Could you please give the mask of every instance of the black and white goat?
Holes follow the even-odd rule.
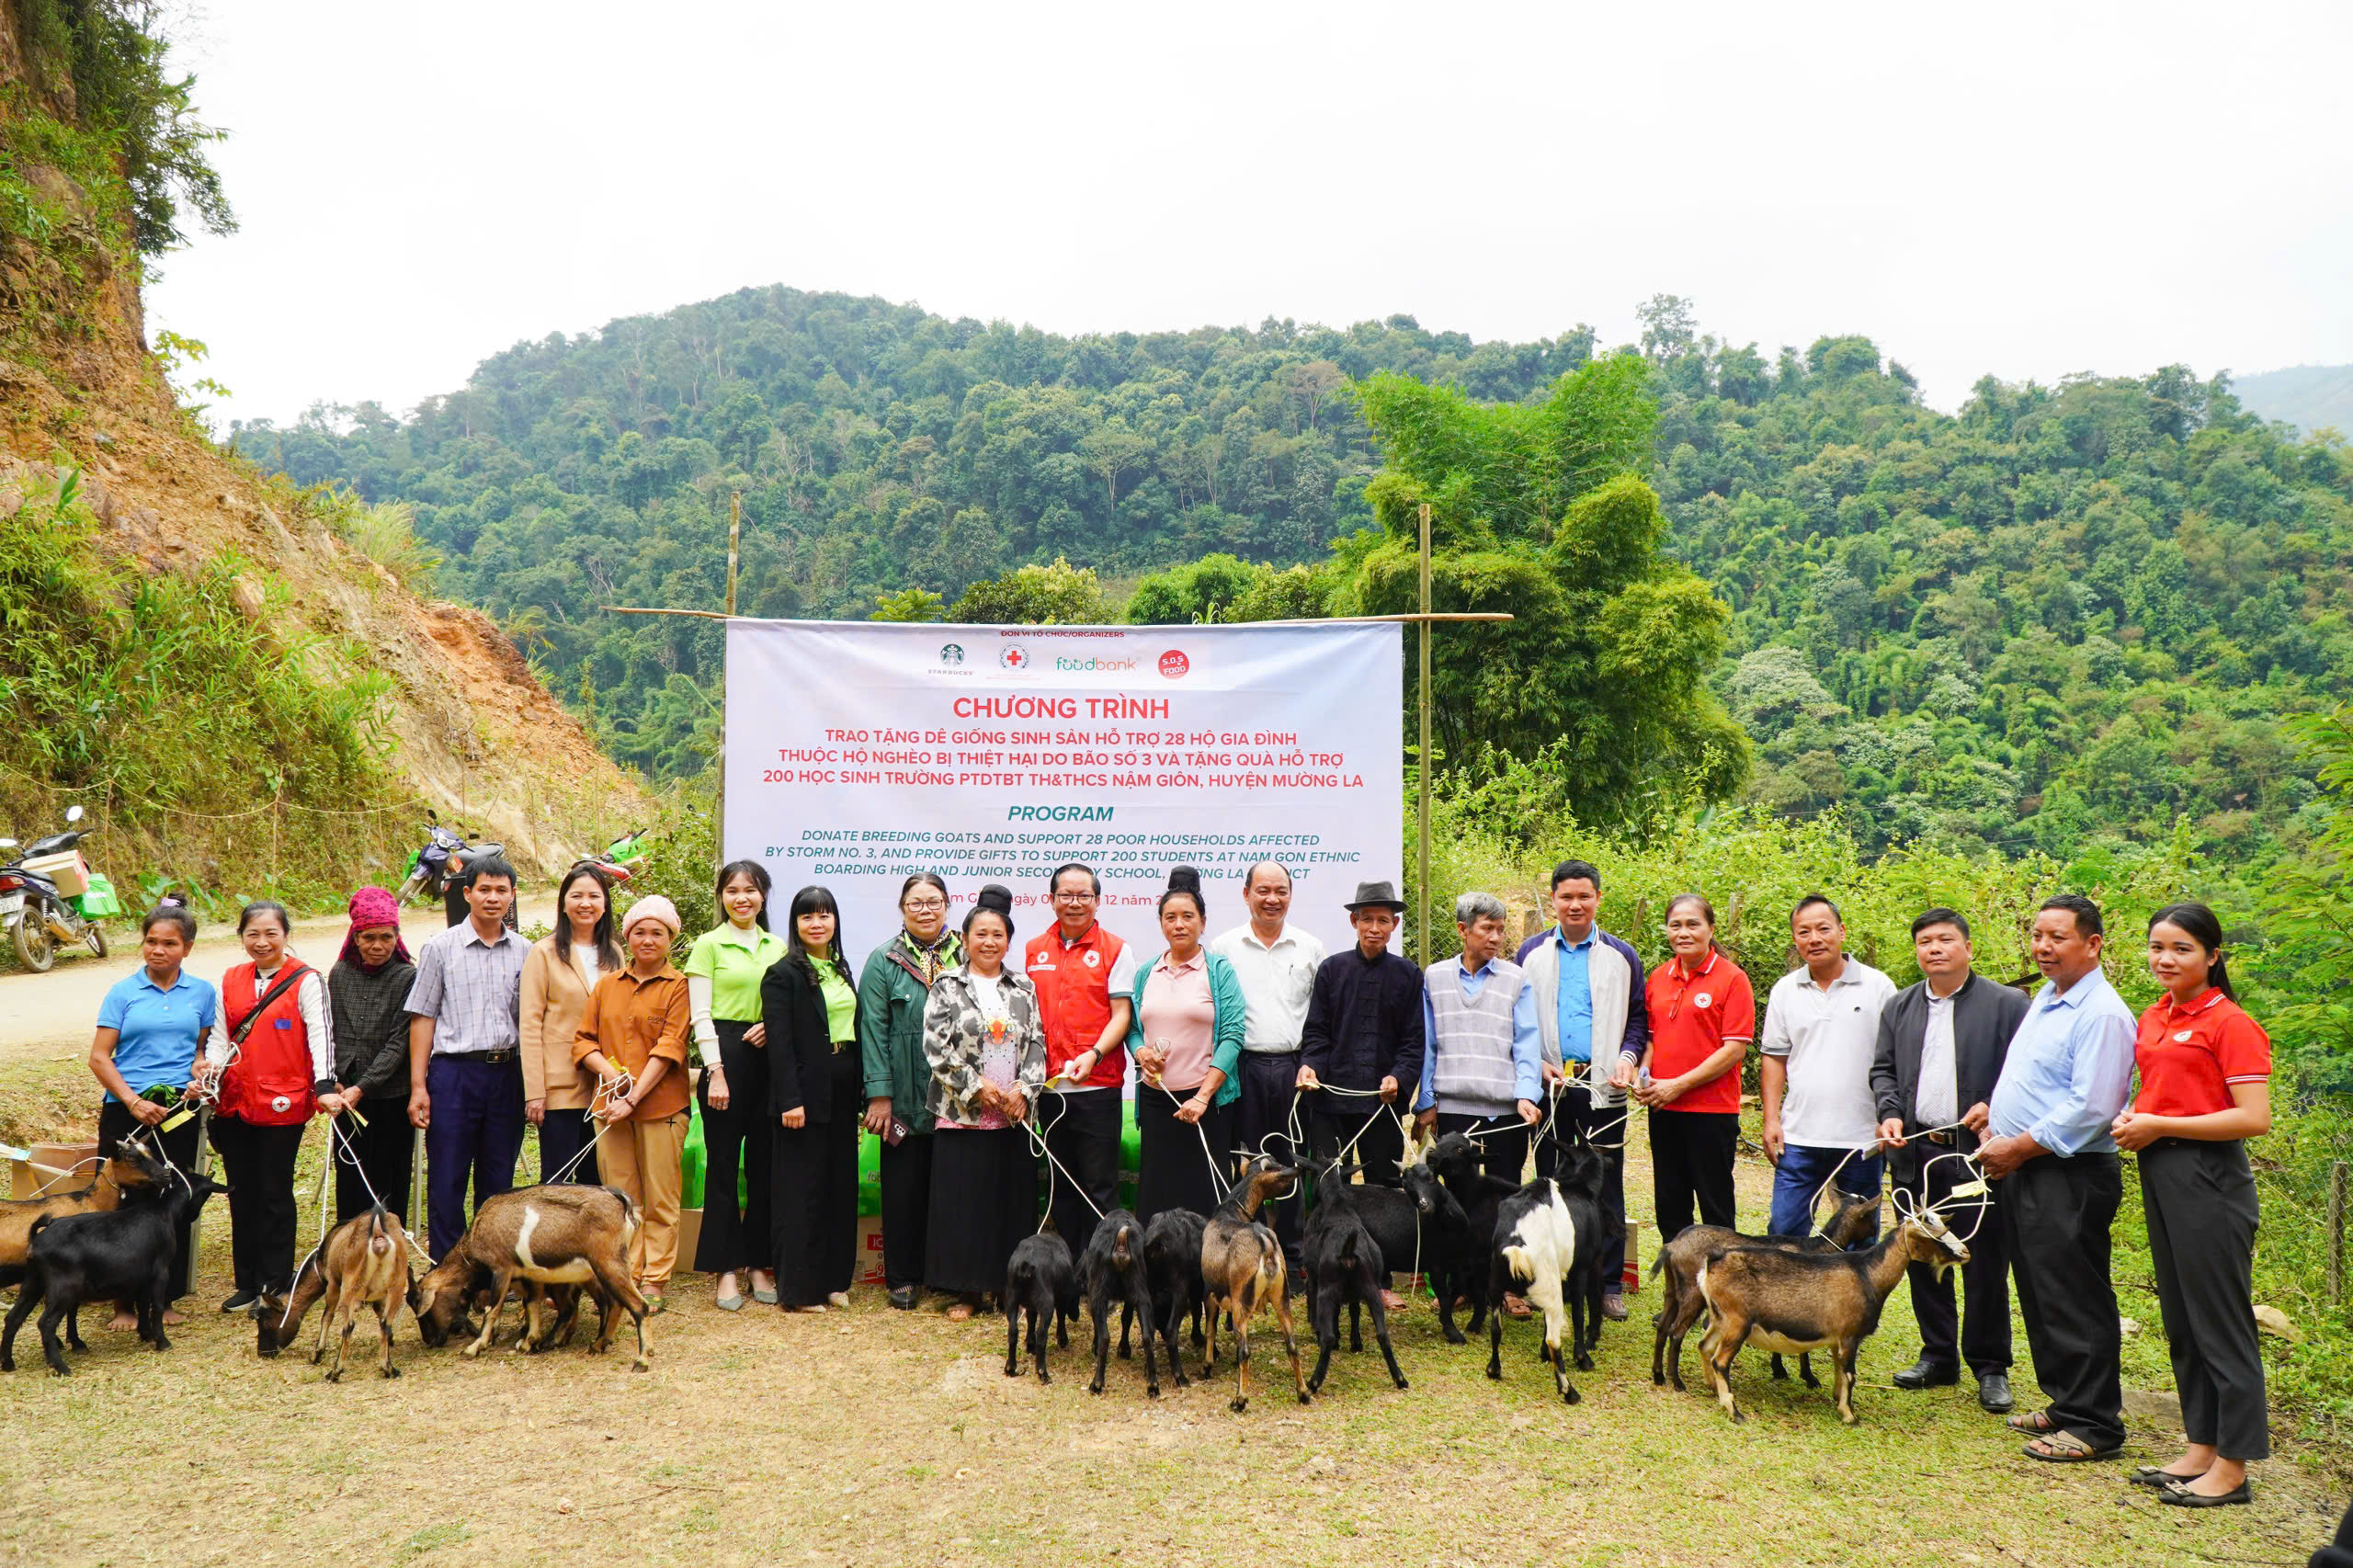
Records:
[[[1502,1298],[1517,1287],[1542,1314],[1544,1325],[1543,1358],[1552,1364],[1557,1387],[1565,1403],[1575,1403],[1581,1398],[1570,1379],[1562,1342],[1567,1320],[1563,1286],[1576,1266],[1577,1231],[1575,1220],[1556,1181],[1540,1177],[1502,1199],[1497,1210],[1484,1305],[1487,1311],[1491,1350],[1487,1377],[1501,1380]]]

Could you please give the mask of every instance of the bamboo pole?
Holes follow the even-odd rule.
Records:
[[[1418,616],[1418,755],[1417,758],[1419,906],[1416,915],[1416,934],[1420,967],[1427,969],[1432,961],[1429,919],[1432,898],[1430,881],[1431,807],[1432,650],[1431,642],[1431,506],[1426,502],[1419,506]]]

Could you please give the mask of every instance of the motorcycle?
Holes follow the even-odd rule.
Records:
[[[616,839],[601,852],[585,857],[576,864],[590,866],[600,871],[611,886],[619,887],[631,881],[634,871],[642,860],[645,851],[642,840],[647,829],[642,825]]]
[[[99,960],[107,957],[108,946],[100,921],[122,913],[112,881],[90,867],[78,847],[87,832],[71,828],[85,813],[77,803],[65,813],[70,831],[45,837],[21,848],[14,838],[0,838],[0,857],[14,853],[16,858],[0,867],[0,921],[5,921],[17,959],[28,971],[44,973],[53,965],[59,943],[83,942]]]
[[[442,896],[446,886],[457,881],[467,860],[482,858],[484,852],[496,853],[504,846],[494,845],[472,846],[459,833],[439,824],[438,813],[428,810],[429,827],[427,842],[412,854],[405,877],[394,896],[403,905],[418,897],[434,898]]]

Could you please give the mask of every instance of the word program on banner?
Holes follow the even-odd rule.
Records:
[[[1402,626],[1378,623],[1285,626],[1021,627],[734,620],[727,631],[724,855],[767,866],[775,884],[771,923],[781,934],[790,894],[812,882],[829,887],[842,910],[845,946],[854,964],[898,928],[897,893],[909,872],[935,870],[949,882],[956,924],[985,881],[1012,889],[1019,934],[1037,935],[1051,918],[1047,877],[1057,865],[1078,860],[1101,875],[1100,919],[1116,934],[1158,950],[1155,905],[1173,865],[1200,869],[1212,932],[1244,922],[1243,876],[1258,860],[1279,860],[1296,879],[1291,918],[1337,951],[1353,941],[1342,906],[1361,881],[1402,881]]]

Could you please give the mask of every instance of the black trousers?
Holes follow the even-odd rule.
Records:
[[[2189,1442],[2214,1445],[2223,1459],[2253,1461],[2269,1457],[2265,1381],[2253,1311],[2251,1267],[2258,1221],[2257,1198],[2244,1144],[2167,1138],[2146,1148],[2138,1158],[2143,1205],[2171,1361]]]
[[[1117,1206],[1123,1099],[1120,1088],[1102,1088],[1070,1094],[1048,1092],[1040,1096],[1037,1125],[1044,1129],[1048,1150],[1069,1176],[1047,1161],[1042,1174],[1050,1179],[1049,1198],[1058,1233],[1072,1244],[1074,1255],[1083,1249],[1099,1217]]]
[[[1957,1370],[1964,1361],[1974,1376],[2007,1372],[2013,1358],[2005,1217],[1995,1191],[1983,1199],[1950,1199],[1951,1189],[1974,1178],[1961,1160],[1936,1157],[1956,1152],[1961,1145],[1941,1145],[1915,1137],[1890,1156],[1895,1187],[1922,1207],[1943,1205],[1946,1221],[1956,1233],[1968,1236],[1969,1262],[1960,1267],[1962,1311],[1957,1312],[1952,1270],[1938,1271],[1925,1264],[1912,1264],[1907,1270],[1911,1298],[1921,1335],[1921,1360]]]
[[[922,1285],[930,1212],[934,1137],[926,1133],[908,1135],[895,1145],[885,1142],[880,1150],[879,1169],[885,1280],[889,1289],[918,1288]],[[1074,1231],[1064,1236],[1083,1246],[1083,1238]]]
[[[823,1123],[813,1119],[801,1129],[778,1129],[771,1141],[772,1247],[782,1306],[822,1305],[830,1294],[848,1291],[856,1272],[857,1234],[858,1141],[864,1101],[859,1052],[854,1045],[834,1052],[826,1088],[827,1118]]]
[[[1699,1223],[1731,1227],[1735,1218],[1733,1165],[1738,1143],[1740,1119],[1735,1113],[1685,1111],[1653,1108],[1647,1115],[1654,1169],[1654,1215],[1664,1241],[1669,1241],[1694,1222],[1693,1209],[1697,1205]]]
[[[1362,1166],[1366,1182],[1393,1187],[1404,1184],[1399,1164],[1404,1153],[1404,1137],[1391,1107],[1372,1098],[1347,1097],[1320,1093],[1310,1096],[1313,1108],[1305,1111],[1311,1154],[1317,1160],[1331,1160],[1354,1138],[1348,1159]],[[1400,1088],[1401,1100],[1410,1092]]]
[[[1486,1175],[1521,1186],[1534,1130],[1522,1122],[1517,1114],[1483,1117],[1439,1111],[1434,1126],[1438,1136],[1458,1132],[1474,1136],[1481,1152],[1481,1167]]]
[[[158,1142],[166,1159],[185,1175],[195,1175],[199,1122],[193,1117],[168,1133],[142,1128],[125,1105],[109,1099],[102,1102],[98,1121],[97,1140],[102,1153],[112,1157],[120,1140],[138,1131],[152,1143]],[[192,1240],[193,1220],[176,1228],[176,1252],[168,1287],[171,1299],[176,1301],[188,1293],[193,1275]],[[78,1179],[60,1182],[60,1187],[79,1185]]]
[[[1161,1211],[1180,1208],[1212,1215],[1233,1178],[1233,1104],[1209,1107],[1197,1124],[1188,1124],[1175,1116],[1180,1102],[1191,1098],[1192,1088],[1170,1092],[1142,1085],[1135,1103],[1140,1142],[1137,1217],[1146,1225]]]
[[[2121,1444],[2120,1332],[2111,1275],[2111,1225],[2120,1200],[2120,1166],[2115,1153],[2091,1153],[2065,1158],[2047,1154],[2029,1161],[1997,1185],[1997,1202],[2006,1211],[2012,1264],[2038,1382],[2047,1398],[2052,1421],[2100,1450]]]
[[[771,1167],[771,1139],[780,1129],[768,1107],[768,1060],[765,1049],[749,1045],[743,1039],[748,1023],[714,1019],[730,1103],[724,1109],[712,1108],[708,1097],[708,1074],[698,1089],[706,1142],[706,1171],[701,1227],[693,1268],[710,1275],[768,1266],[771,1254],[771,1183],[760,1177]],[[744,1203],[738,1204],[738,1169],[746,1173]]]
[[[1631,1101],[1596,1106],[1586,1090],[1572,1083],[1562,1087],[1554,1114],[1554,1129],[1540,1139],[1536,1151],[1537,1174],[1541,1177],[1559,1175],[1560,1151],[1566,1129],[1592,1146],[1603,1159],[1604,1177],[1601,1199],[1605,1210],[1623,1227],[1625,1219],[1624,1188],[1625,1143],[1631,1111]],[[1606,1289],[1608,1294],[1621,1293],[1621,1278],[1614,1275]]]
[[[368,1211],[371,1202],[370,1187],[386,1208],[406,1223],[416,1131],[408,1120],[405,1096],[365,1099],[358,1108],[367,1124],[361,1127],[348,1113],[337,1116],[333,1123],[341,1139],[330,1139],[330,1154],[335,1161],[335,1196],[337,1223]]]
[[[600,1179],[597,1156],[593,1150],[598,1130],[586,1107],[571,1108],[546,1108],[540,1129],[540,1182],[553,1181],[558,1173],[572,1165],[572,1170],[563,1178],[567,1183],[597,1186]],[[580,1156],[577,1165],[573,1165],[575,1156]]]
[[[260,1126],[222,1115],[210,1122],[210,1137],[222,1160],[231,1221],[234,1283],[239,1291],[290,1286],[294,1267],[298,1213],[293,1175],[306,1125]]]
[[[1245,1050],[1239,1062],[1240,1094],[1234,1107],[1237,1144],[1254,1155],[1263,1149],[1293,1165],[1304,1152],[1294,1148],[1290,1128],[1295,1096],[1302,1099],[1302,1132],[1304,1129],[1303,1099],[1296,1086],[1300,1052],[1259,1052]],[[1293,1275],[1300,1273],[1302,1197],[1296,1196],[1267,1206],[1260,1219],[1272,1224],[1287,1256]]]

